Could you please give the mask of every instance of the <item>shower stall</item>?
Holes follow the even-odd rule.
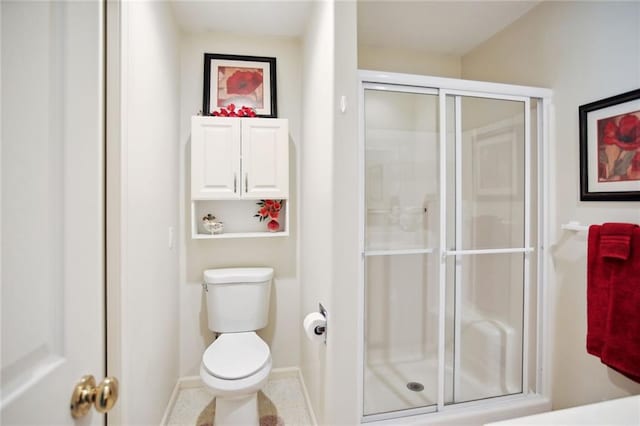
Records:
[[[430,77],[360,71],[361,286],[361,395],[363,423],[413,415],[450,415],[470,407],[494,406],[540,396],[545,384],[543,346],[545,338],[544,272],[545,208],[543,163],[551,92],[546,89]]]

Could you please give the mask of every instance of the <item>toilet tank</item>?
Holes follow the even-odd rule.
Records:
[[[208,320],[208,328],[213,331],[222,333],[254,331],[265,327],[268,322],[268,317],[270,290],[273,274],[273,268],[226,268],[204,270],[204,281]]]

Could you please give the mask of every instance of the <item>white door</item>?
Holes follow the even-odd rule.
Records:
[[[240,119],[236,118],[201,117],[192,117],[191,147],[191,193],[192,199],[202,200],[207,199],[240,199],[240,151],[241,147],[240,138]]]
[[[104,251],[104,165],[103,5],[98,1],[72,2],[28,2],[3,0],[0,4],[1,32],[1,229],[1,371],[0,421],[3,425],[24,424],[45,425],[104,424],[105,417],[92,410],[79,421],[71,418],[69,406],[72,390],[82,375],[91,374],[100,382],[105,374]]]
[[[284,119],[249,118],[242,120],[242,147],[243,197],[254,199],[265,199],[288,198],[289,180],[288,147],[288,120]]]

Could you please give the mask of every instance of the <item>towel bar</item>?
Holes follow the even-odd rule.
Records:
[[[581,225],[580,222],[576,221],[570,221],[569,223],[561,225],[561,229],[566,230],[577,232],[586,231],[588,231],[589,227],[589,226],[585,225]]]

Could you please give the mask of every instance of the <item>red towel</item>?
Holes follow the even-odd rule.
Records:
[[[635,381],[640,382],[640,228],[635,226],[631,238],[628,259],[624,260],[612,258],[604,259],[605,263],[611,263],[608,312],[604,346],[602,350],[601,359],[603,363],[610,366]]]
[[[589,229],[588,239],[587,262],[587,352],[600,358],[603,345],[609,300],[609,271],[605,263],[603,258],[599,256],[600,248],[600,237],[601,225],[592,225]]]
[[[629,255],[631,239],[632,234],[637,225],[625,223],[606,223],[602,225],[600,235],[600,252],[603,257],[615,258],[624,260],[628,259]]]

